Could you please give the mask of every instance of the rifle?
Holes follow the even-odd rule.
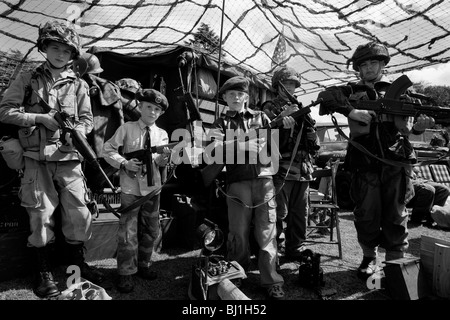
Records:
[[[67,113],[58,111],[50,107],[46,101],[41,97],[37,91],[33,89],[34,93],[39,97],[39,105],[43,108],[45,112],[55,111],[54,118],[56,120],[63,131],[63,136],[61,140],[64,142],[64,132],[69,132],[71,136],[73,145],[82,156],[89,164],[93,165],[96,170],[100,171],[103,176],[110,187],[115,193],[117,189],[111,182],[98,161],[97,157],[95,153],[87,141],[83,134],[79,131],[75,129],[68,119],[69,115]]]
[[[138,150],[131,152],[122,154],[126,160],[134,159],[133,158],[146,164],[151,165],[152,161],[152,153],[162,154],[165,147],[172,149],[176,146],[181,145],[179,146],[184,146],[186,142],[183,141],[179,142],[174,142],[162,145],[156,146],[151,146],[149,150],[143,149]],[[149,187],[153,185],[152,177],[149,172],[147,168],[147,183]]]
[[[279,80],[278,83],[280,87],[284,93],[291,103],[291,104],[301,106],[297,100],[286,88],[283,84],[281,80]],[[308,125],[312,127],[315,125],[315,121],[312,118],[310,114],[306,114],[304,118]]]
[[[141,149],[139,150],[127,153],[126,152],[123,156],[128,160],[135,158],[139,160],[139,161],[143,161],[145,154],[148,150]],[[183,142],[173,142],[167,144],[156,146],[151,146],[150,151],[150,153],[155,153],[162,154],[165,147],[169,147],[167,148],[172,149],[176,146]]]
[[[357,109],[370,110],[374,111],[378,114],[387,114],[404,117],[417,117],[422,114],[432,117],[436,120],[436,123],[450,123],[450,108],[437,106],[423,105],[419,102],[408,102],[399,100],[400,96],[404,93],[406,89],[412,85],[412,83],[406,75],[402,75],[392,83],[386,92],[385,97],[377,100],[359,100],[351,104]],[[348,118],[348,123],[352,137],[357,137],[369,133],[370,129],[370,125]]]
[[[202,121],[201,115],[194,102],[194,99],[191,93],[192,92],[184,92],[182,96],[178,96],[179,101],[183,102],[186,106],[189,112],[190,120],[191,121]]]
[[[308,132],[316,132],[315,127],[316,121],[312,118],[310,114],[308,114],[304,116],[304,122],[307,126],[306,129]],[[301,105],[297,100],[286,88],[283,84],[281,80],[279,80],[279,85],[282,90],[292,104],[297,105],[301,108]],[[320,149],[320,145],[316,142],[318,141],[307,140],[307,145],[308,151],[313,150],[311,151],[315,152]]]
[[[200,170],[204,184],[207,188],[209,186],[224,168],[225,164],[212,163]],[[277,117],[268,124],[253,131],[254,133],[245,138],[251,139],[258,136],[257,135],[258,130],[265,129],[271,129],[279,127],[283,124],[283,117]],[[302,116],[308,115],[311,111],[311,107],[321,103],[323,99],[319,99],[313,102],[309,105],[298,110],[289,115],[293,118],[296,119]],[[233,143],[238,140],[236,139],[226,142],[229,143]]]

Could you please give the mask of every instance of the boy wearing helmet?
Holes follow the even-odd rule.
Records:
[[[99,77],[99,73],[103,72],[99,59],[94,54],[88,53],[83,53],[80,57],[73,62],[73,70],[88,84],[90,96],[92,113],[93,113],[93,129],[87,136],[89,144],[92,145],[95,152],[101,163],[108,175],[111,175],[116,171],[104,161],[102,153],[103,144],[112,136],[117,128],[124,123],[124,119],[120,88],[114,83],[106,79]],[[85,173],[91,190],[98,190],[104,188],[106,181],[97,170],[87,167]]]
[[[277,192],[277,238],[279,252],[283,251],[283,241],[280,236],[283,232],[283,223],[286,223],[285,238],[285,252],[287,257],[295,259],[300,257],[303,243],[306,239],[308,208],[309,182],[312,181],[312,156],[317,152],[319,144],[314,125],[315,121],[310,117],[304,121],[300,119],[295,120],[288,115],[297,110],[302,103],[292,104],[279,83],[280,82],[293,97],[296,88],[300,87],[300,78],[297,72],[292,68],[284,66],[276,70],[272,78],[272,86],[277,92],[276,98],[263,104],[262,109],[272,120],[278,117],[285,117],[287,122],[285,126],[279,129],[280,133],[279,145],[281,156],[279,169],[274,178],[274,182]],[[299,142],[292,166],[291,161],[297,140],[299,138]]]
[[[361,99],[376,100],[383,97],[391,83],[383,74],[383,70],[390,60],[390,56],[386,47],[374,41],[358,47],[350,60],[353,64],[353,69],[359,72],[360,79],[358,83],[340,87],[332,87],[320,93],[318,97],[324,99],[320,107],[319,115],[338,112],[353,120],[366,124],[367,133],[351,138],[346,154],[345,165],[352,174],[352,181],[350,189],[350,195],[355,204],[354,213],[358,241],[362,249],[363,258],[357,270],[358,277],[365,280],[378,270],[377,261],[378,249],[379,245],[386,250],[385,261],[402,258],[408,247],[407,232],[408,215],[404,205],[415,195],[411,180],[412,173],[410,164],[416,161],[415,153],[409,142],[408,136],[410,132],[420,132],[434,125],[434,119],[424,116],[419,117],[415,124],[413,117],[404,117],[389,115],[376,115],[375,111],[357,110],[349,102]],[[355,147],[356,143],[363,146],[365,151]],[[411,99],[405,95],[404,99]]]
[[[140,111],[138,107],[138,103],[135,97],[137,91],[141,89],[141,86],[139,82],[133,79],[129,78],[123,78],[115,82],[118,86],[120,88],[122,104],[123,104],[123,110],[125,122],[130,121],[137,121],[141,115]]]
[[[84,135],[88,134],[92,128],[92,115],[87,83],[78,79],[69,67],[70,61],[80,55],[80,39],[74,28],[53,20],[40,28],[37,42],[38,50],[46,54],[46,61],[30,73],[20,74],[8,89],[0,105],[0,122],[18,126],[18,137],[24,151],[24,166],[19,195],[21,202],[29,214],[31,234],[28,238],[28,246],[33,248],[35,260],[35,276],[34,293],[43,298],[57,296],[60,292],[54,280],[49,261],[49,249],[55,238],[54,227],[55,223],[54,214],[56,208],[60,207],[62,230],[67,246],[65,251],[68,255],[67,264],[79,265],[82,277],[97,283],[103,280],[101,274],[87,265],[84,260],[84,243],[91,237],[91,214],[86,204],[89,200],[79,154],[74,147],[69,133],[65,133],[54,118],[54,111],[46,112],[39,103],[42,98],[51,108],[67,114],[72,126]]]

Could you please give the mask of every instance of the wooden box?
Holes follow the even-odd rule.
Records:
[[[110,212],[100,210],[98,217],[94,217],[92,227],[92,235],[90,240],[85,243],[86,251],[85,260],[89,262],[90,261],[101,260],[116,257],[117,245],[117,234],[119,226],[119,218]]]
[[[28,215],[25,209],[21,207],[17,198],[15,195],[2,195],[0,198],[0,281],[10,280],[16,277],[28,275],[31,271],[30,266],[30,252],[27,247],[27,239],[30,233]]]
[[[426,295],[427,287],[423,275],[420,271],[420,258],[405,258],[407,257],[385,262],[386,266],[384,267],[385,279],[385,285],[388,292],[393,300],[416,300],[422,298]]]
[[[184,249],[193,250],[199,247],[198,239],[196,237],[196,228],[203,222],[205,214],[205,209],[196,204],[189,196],[178,194],[174,194],[172,200],[172,205],[173,215],[177,220],[177,246]]]
[[[420,255],[423,272],[426,282],[429,285],[431,293],[436,296],[443,298],[450,298],[450,241],[422,235],[421,242]]]
[[[160,210],[160,233],[158,237],[155,242],[154,248],[155,252],[160,252],[165,249],[172,248],[177,245],[177,219],[173,217],[171,212],[164,210]]]

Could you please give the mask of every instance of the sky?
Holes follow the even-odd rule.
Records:
[[[406,74],[410,79],[414,83],[423,82],[427,85],[442,86],[450,86],[450,63],[433,66],[415,71],[407,72]],[[318,123],[331,122],[331,115],[319,116],[318,111],[318,107],[314,107],[311,112],[311,115]],[[303,105],[307,105],[311,103],[311,101],[317,99],[317,93],[313,93],[315,94],[310,94],[299,97],[299,99]],[[347,123],[346,117],[340,114],[335,113],[334,115],[338,121],[343,123]]]

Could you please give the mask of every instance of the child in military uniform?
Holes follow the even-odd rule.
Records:
[[[55,224],[54,214],[56,208],[60,206],[62,229],[67,246],[68,264],[79,265],[82,277],[97,283],[103,281],[103,276],[84,262],[84,243],[91,237],[91,214],[86,205],[89,200],[84,175],[82,171],[80,156],[72,143],[70,134],[65,133],[54,118],[55,112],[59,111],[67,113],[73,127],[83,135],[87,135],[92,130],[93,122],[88,86],[84,80],[78,78],[70,68],[70,61],[80,56],[81,46],[80,39],[75,29],[64,22],[50,21],[40,28],[37,42],[38,50],[46,54],[46,61],[32,72],[20,74],[8,89],[0,105],[0,122],[16,125],[21,128],[18,133],[20,142],[24,150],[24,173],[21,183],[20,193],[21,205],[25,207],[29,215],[31,233],[28,239],[28,246],[32,248],[35,254],[36,281],[34,288],[35,294],[43,298],[53,297],[60,294],[51,270],[49,260],[49,247],[55,240],[54,228]],[[45,110],[39,103],[43,98],[52,110]]]
[[[151,192],[161,185],[161,174],[159,168],[165,168],[169,158],[170,150],[166,147],[162,154],[152,153],[151,169],[147,168],[141,159],[133,158],[126,160],[126,154],[143,149],[151,145],[162,145],[168,143],[168,133],[154,123],[165,111],[168,107],[168,101],[162,93],[153,89],[138,90],[136,95],[141,113],[140,119],[136,121],[129,121],[120,126],[112,137],[104,143],[103,152],[106,161],[113,167],[120,169],[121,207],[126,208]],[[141,205],[127,212],[123,212],[120,218],[118,237],[117,265],[119,277],[117,287],[120,292],[129,293],[134,289],[132,275],[137,273],[145,279],[152,280],[157,278],[157,274],[151,268],[154,243],[159,234],[159,215],[160,195],[156,194]],[[153,185],[148,184],[147,175],[152,175]],[[119,153],[119,147],[123,147],[123,154]]]
[[[216,141],[216,148],[225,147],[226,154],[231,150],[237,150],[237,157],[242,151],[245,155],[245,163],[240,161],[244,159],[239,159],[235,162],[226,162],[227,201],[228,211],[229,230],[227,246],[229,260],[238,262],[244,269],[248,269],[250,264],[249,239],[250,228],[253,218],[254,224],[254,235],[259,246],[258,259],[258,265],[261,277],[261,286],[266,290],[267,298],[278,300],[284,299],[283,278],[276,270],[277,254],[276,231],[276,207],[274,183],[272,177],[276,171],[274,161],[265,166],[260,162],[252,161],[252,155],[260,155],[264,145],[268,141],[263,141],[259,138],[230,144],[231,148],[227,148],[229,141],[228,137],[229,129],[239,133],[250,131],[267,125],[270,121],[267,115],[261,111],[255,111],[247,107],[249,96],[249,82],[245,77],[237,76],[231,78],[224,83],[219,92],[223,97],[229,108],[226,115],[216,120],[213,126],[214,130],[219,130],[218,134],[226,135],[228,140],[224,142]]]

